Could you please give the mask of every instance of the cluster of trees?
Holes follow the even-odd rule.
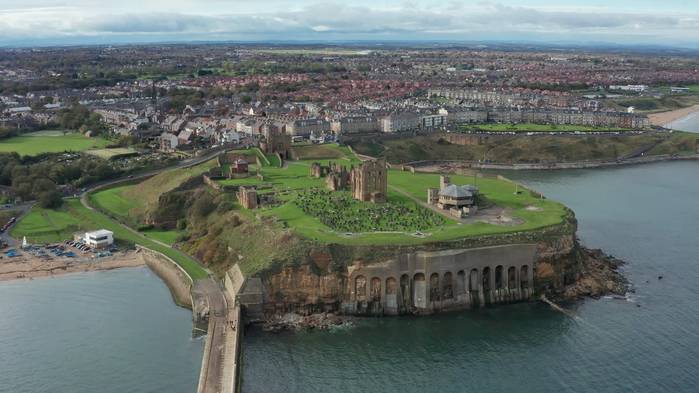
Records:
[[[167,93],[169,100],[165,105],[164,109],[169,112],[181,113],[187,105],[193,106],[199,106],[203,104],[205,95],[203,91],[192,89],[170,89]]]
[[[70,161],[60,161],[58,155],[21,158],[16,152],[11,154],[0,154],[0,185],[9,186],[14,194],[24,200],[37,200],[42,207],[53,208],[60,206],[62,201],[62,194],[59,190],[59,186],[67,185],[79,188],[95,182],[111,178],[119,174],[119,171],[112,167],[107,161],[97,158],[87,156]]]
[[[62,110],[59,115],[59,124],[63,129],[72,130],[78,130],[83,133],[87,131],[91,131],[96,134],[106,133],[108,131],[108,127],[103,123],[100,115],[91,111],[87,107],[77,104],[70,108]]]

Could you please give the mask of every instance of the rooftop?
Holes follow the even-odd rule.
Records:
[[[440,191],[439,195],[448,197],[457,198],[471,198],[475,196],[478,192],[478,188],[474,186],[470,185],[459,186],[454,184],[450,184]]]

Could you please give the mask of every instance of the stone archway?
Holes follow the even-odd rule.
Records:
[[[435,302],[441,300],[441,292],[439,275],[438,273],[434,273],[430,275],[430,299],[428,299],[432,302]]]
[[[518,285],[516,278],[516,268],[512,266],[513,267],[509,267],[507,273],[507,277],[508,289],[515,289],[519,286]]]
[[[413,306],[417,308],[427,308],[427,285],[424,273],[416,273],[413,278]]]
[[[355,296],[357,301],[366,301],[367,299],[367,282],[366,278],[362,275],[360,275],[355,278]]]
[[[529,281],[529,266],[527,265],[523,265],[520,270],[520,285],[521,289],[529,289],[530,284]]]
[[[495,289],[502,289],[504,288],[503,275],[503,271],[504,269],[502,265],[498,265],[495,270]]]
[[[467,291],[467,285],[465,271],[461,270],[457,272],[456,287],[456,292],[457,296],[460,295],[465,294]]]
[[[373,301],[380,301],[382,296],[381,295],[381,279],[377,277],[375,277],[371,279],[370,286],[370,299]]]
[[[442,288],[441,293],[442,299],[454,299],[453,280],[453,276],[451,272],[446,272],[443,277],[442,282]]]
[[[469,280],[469,291],[473,292],[474,291],[478,291],[480,286],[480,282],[478,273],[478,269],[473,269],[470,271]]]

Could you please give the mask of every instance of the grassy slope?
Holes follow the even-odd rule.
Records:
[[[131,219],[142,221],[149,210],[157,206],[158,200],[161,195],[170,191],[176,188],[189,178],[200,175],[212,168],[216,165],[216,160],[211,160],[207,162],[190,168],[182,169],[176,169],[164,172],[135,185],[125,187],[120,193],[119,197],[134,205],[126,211],[127,206],[115,203],[113,207],[115,208],[114,213],[119,216],[127,214]],[[99,192],[94,195],[94,199],[99,199],[99,195],[110,190],[105,190]],[[104,206],[108,210],[112,210],[110,207]]]
[[[68,199],[61,209],[57,211],[35,208],[12,229],[12,237],[19,238],[26,235],[30,242],[44,243],[61,241],[72,237],[74,232],[98,229],[104,228],[113,231],[117,239],[139,244],[167,255],[177,263],[194,279],[205,278],[208,274],[195,261],[179,252],[168,247],[163,246],[130,231],[120,225],[105,215],[95,210],[90,210],[84,207],[78,199]]]
[[[478,125],[465,125],[461,128],[468,130],[477,130],[495,132],[597,132],[620,131],[628,131],[624,129],[604,127],[599,127],[572,125],[556,125],[534,124],[480,124]]]
[[[132,195],[132,189],[137,185],[128,185],[110,188],[89,195],[90,201],[94,207],[100,208],[109,212],[123,221],[135,225],[139,224],[134,221],[137,211],[142,210],[144,206],[142,200],[128,197],[127,198],[126,194]]]
[[[0,141],[0,152],[16,152],[24,156],[32,156],[44,153],[52,153],[68,151],[82,151],[90,149],[97,149],[102,148],[108,145],[109,141],[100,137],[88,138],[80,134],[75,133],[63,135],[62,132],[56,133],[38,132],[10,138]]]
[[[141,232],[144,236],[161,242],[172,246],[172,245],[176,243],[178,237],[182,232],[175,230],[160,230],[152,229],[142,232]]]
[[[565,162],[606,159],[613,160],[628,154],[644,146],[649,146],[663,137],[651,134],[612,136],[510,136],[493,137],[481,144],[465,146],[452,144],[440,139],[440,135],[418,137],[383,141],[380,145],[376,142],[355,144],[354,147],[358,152],[367,154],[378,153],[392,163],[402,163],[423,160],[481,160],[485,157],[488,161],[502,163]],[[682,147],[676,142],[688,138],[680,133],[673,133],[671,140],[664,144],[669,146],[665,152],[677,153],[691,152],[691,145]],[[657,154],[654,150],[650,154]]]

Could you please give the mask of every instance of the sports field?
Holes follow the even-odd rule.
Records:
[[[0,151],[5,153],[16,152],[22,156],[33,156],[45,153],[76,152],[92,149],[100,149],[106,147],[110,141],[100,137],[89,138],[79,133],[68,133],[64,134],[60,129],[54,131],[42,131],[9,138],[4,140],[0,140]]]

